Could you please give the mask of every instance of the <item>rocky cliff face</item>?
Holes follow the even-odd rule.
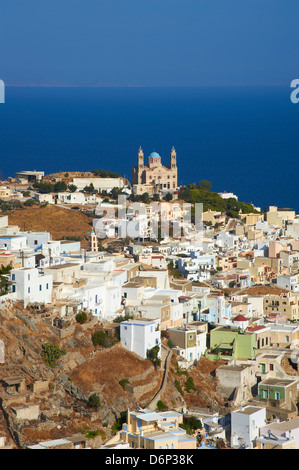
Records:
[[[24,448],[42,441],[68,437],[74,434],[96,431],[97,437],[89,439],[88,446],[97,447],[116,431],[115,422],[125,410],[147,406],[160,389],[162,381],[163,371],[155,369],[150,361],[141,359],[136,355],[122,348],[119,342],[108,348],[94,347],[91,338],[93,333],[99,329],[98,321],[94,319],[83,325],[76,324],[64,335],[59,334],[58,330],[52,327],[48,317],[28,310],[17,304],[4,306],[0,306],[0,338],[5,344],[5,362],[0,364],[0,437],[5,435],[7,444],[17,448]],[[207,407],[220,410],[225,404],[223,399],[216,391],[217,383],[212,371],[224,362],[212,363],[204,358],[185,372],[180,371],[174,353],[169,366],[167,382],[160,399],[168,408],[181,411],[183,407]],[[42,345],[47,342],[54,344],[66,351],[53,368],[49,367],[41,357]],[[30,418],[21,420],[14,411],[15,407],[39,405],[39,419]],[[24,378],[25,390],[8,393],[2,378]],[[100,398],[100,405],[96,408],[90,406],[88,400],[93,393]],[[32,384],[46,383],[46,387],[35,387],[38,391],[32,388]],[[186,386],[192,377],[194,389]]]
[[[25,379],[26,391],[7,393],[5,386],[0,384],[0,398],[1,402],[0,419],[0,437],[5,435],[7,444],[20,448],[45,440],[71,436],[72,434],[88,430],[99,431],[101,438],[90,439],[90,446],[98,445],[112,434],[112,426],[123,411],[137,407],[137,401],[142,407],[155,394],[161,384],[162,372],[154,369],[150,361],[142,360],[136,355],[123,349],[119,342],[107,349],[92,346],[91,336],[99,327],[96,320],[84,325],[76,325],[71,335],[61,339],[45,319],[22,309],[20,305],[1,307],[0,314],[0,337],[5,343],[5,362],[0,365],[0,380],[9,377],[20,377]],[[66,354],[60,358],[54,368],[47,366],[41,356],[42,346],[46,341],[66,350]],[[30,404],[38,404],[40,408],[39,420],[19,420],[11,408]],[[31,392],[32,384],[40,380],[48,381],[47,389]],[[95,393],[100,397],[100,406],[96,409],[88,405],[88,398]]]

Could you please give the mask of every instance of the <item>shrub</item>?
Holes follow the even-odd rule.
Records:
[[[183,396],[184,396],[184,393],[181,387],[180,382],[176,379],[174,383],[175,386],[179,393]]]
[[[64,349],[60,349],[57,345],[49,343],[44,343],[42,346],[43,351],[42,349],[41,355],[47,365],[52,368],[56,366],[56,361],[62,356],[66,354],[66,352]]]
[[[82,324],[86,323],[86,322],[88,318],[86,312],[82,311],[84,312],[79,312],[76,316],[75,318],[78,323]]]
[[[171,349],[175,347],[175,345],[171,339],[168,339],[167,343],[169,348],[171,348]]]
[[[176,374],[180,376],[183,375],[188,375],[188,372],[185,370],[181,370],[177,362],[176,364]]]
[[[183,423],[180,423],[179,426],[180,427],[183,429],[185,429],[187,433],[188,434],[192,435],[197,429],[202,429],[202,425],[201,421],[194,416],[189,416],[191,417],[184,417],[183,419]]]
[[[126,320],[133,319],[134,317],[134,316],[129,314],[129,313],[124,314],[126,315],[119,315],[113,319],[114,324],[115,323],[119,323],[123,321],[128,321]]]
[[[123,389],[124,391],[125,389],[125,385],[129,383],[130,383],[129,379],[125,378],[123,380],[122,378],[119,382],[119,384]]]
[[[162,400],[159,400],[157,403],[157,407],[159,411],[166,411],[168,408],[164,403]]]
[[[112,340],[106,332],[102,330],[95,332],[92,336],[92,341],[94,346],[102,346],[106,348],[111,347],[113,343]]]
[[[100,400],[99,396],[95,393],[94,393],[89,397],[88,402],[88,403],[91,407],[98,408],[100,405]]]
[[[38,203],[33,199],[31,198],[29,199],[24,202],[24,206],[28,206],[29,207],[34,205]]]
[[[116,420],[112,426],[112,430],[114,434],[115,433],[120,430],[122,429],[122,424],[126,422],[127,416],[127,411],[122,411],[120,417],[116,419]]]
[[[191,376],[189,376],[185,383],[185,388],[187,392],[188,393],[190,393],[192,390],[196,391],[196,390],[193,379]]]
[[[101,433],[97,430],[85,430],[84,432],[84,436],[87,438],[92,439],[98,436]]]

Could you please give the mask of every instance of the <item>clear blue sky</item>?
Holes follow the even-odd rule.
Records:
[[[299,0],[7,0],[0,3],[0,77],[8,84],[73,85],[143,86],[228,85],[262,85],[289,84],[291,80],[299,76],[298,46],[299,26]]]

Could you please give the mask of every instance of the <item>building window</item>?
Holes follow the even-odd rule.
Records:
[[[279,400],[280,398],[280,393],[279,392],[275,392],[275,400]]]
[[[30,293],[30,287],[28,287],[28,293]]]
[[[42,285],[39,285],[39,290],[42,291]]]
[[[12,274],[12,280],[15,280],[15,274]]]
[[[262,395],[264,399],[268,399],[268,390],[262,390]]]
[[[48,283],[47,282],[46,287],[47,291],[49,287]]]

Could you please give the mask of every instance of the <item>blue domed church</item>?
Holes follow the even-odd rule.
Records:
[[[148,164],[144,166],[144,154],[141,146],[138,152],[138,157],[137,166],[132,167],[132,183],[135,194],[146,192],[153,194],[159,192],[174,192],[177,187],[177,171],[176,152],[174,148],[172,148],[170,156],[170,165],[166,166],[162,165],[161,158],[157,152],[152,152],[148,157]]]

